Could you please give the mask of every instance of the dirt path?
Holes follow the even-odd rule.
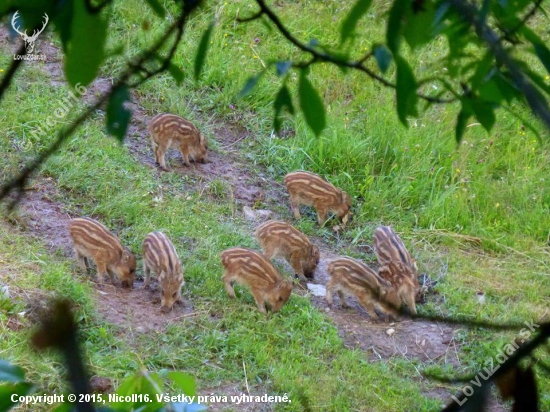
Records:
[[[375,360],[396,357],[416,358],[424,362],[459,364],[458,349],[453,338],[454,327],[438,323],[411,320],[390,324],[374,323],[362,309],[355,304],[349,309],[341,309],[338,302],[330,311],[324,299],[310,295],[312,303],[334,321],[346,346],[363,350],[370,354]],[[268,173],[249,167],[238,149],[241,142],[253,138],[242,127],[217,121],[209,125],[209,134],[215,138],[221,150],[209,153],[209,164],[184,167],[173,151],[166,157],[173,173],[180,173],[194,177],[199,191],[215,180],[221,181],[229,187],[234,201],[241,207],[248,206],[252,207],[260,202],[269,206],[288,204],[287,196],[282,185],[267,177]],[[162,330],[168,324],[192,315],[192,304],[188,301],[184,307],[177,307],[168,315],[158,312],[158,293],[145,291],[140,283],[131,291],[106,286],[102,289],[96,288],[95,297],[98,309],[108,322],[118,326],[121,333],[131,334]],[[68,222],[71,217],[61,202],[54,200],[60,197],[54,180],[39,178],[33,181],[32,187],[20,206],[21,214],[25,219],[28,232],[42,239],[51,250],[59,250],[68,257],[72,258],[71,243],[67,233]],[[151,116],[134,101],[131,106],[133,112],[132,121],[125,144],[131,154],[144,164],[156,170],[146,128]],[[61,86],[64,82],[60,56],[57,48],[45,41],[41,44],[41,51],[51,58],[43,67],[52,85]],[[312,238],[321,250],[321,261],[313,282],[324,286],[328,279],[326,268],[329,261],[336,256],[329,245],[320,238]],[[111,83],[109,79],[99,78],[89,88],[85,101],[109,89]],[[0,48],[15,47],[5,41],[7,30],[0,26]],[[448,394],[441,391],[432,391],[437,398],[448,399]],[[272,217],[291,222],[290,213],[283,217],[277,216]],[[134,320],[148,318],[145,325]],[[251,223],[251,236],[253,227],[257,223]]]

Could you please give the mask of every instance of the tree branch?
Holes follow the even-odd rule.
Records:
[[[365,56],[357,61],[350,61],[339,58],[329,53],[320,51],[311,46],[301,42],[291,34],[289,30],[285,27],[279,18],[266,4],[264,0],[255,0],[260,7],[260,11],[252,17],[258,18],[263,14],[267,16],[285,38],[299,49],[312,55],[318,61],[330,62],[339,66],[351,68],[362,72],[387,87],[396,88],[395,84],[378,75],[363,64],[366,59]],[[417,95],[424,100],[434,103],[449,103],[454,102],[458,99],[454,98],[448,99],[436,98],[417,92]]]
[[[28,180],[49,157],[61,147],[63,143],[67,140],[85,120],[106,102],[111,95],[113,91],[127,82],[131,75],[135,73],[136,68],[140,67],[155,56],[157,52],[174,32],[177,31],[176,41],[171,50],[171,57],[175,50],[183,33],[183,29],[187,20],[188,15],[184,10],[179,17],[159,39],[156,43],[142,54],[135,63],[129,63],[127,68],[113,85],[109,91],[96,100],[96,102],[83,113],[69,126],[63,129],[59,132],[55,141],[45,150],[36,157],[30,164],[26,165],[18,175],[3,185],[0,191],[0,201],[6,198],[12,191],[17,190],[17,197],[9,204],[9,210],[13,209],[21,199],[24,193],[24,188]],[[161,72],[157,69],[151,76],[147,76],[146,80]],[[169,64],[165,61],[160,67],[165,67]]]
[[[477,35],[487,46],[490,51],[495,57],[497,63],[505,67],[509,70],[511,78],[518,89],[522,91],[533,113],[540,118],[549,130],[550,128],[550,112],[547,102],[533,84],[529,81],[513,59],[504,48],[498,35],[485,23],[480,18],[479,10],[473,5],[463,0],[450,0],[450,3],[462,17],[464,21],[468,22],[474,29]]]
[[[236,18],[236,21],[239,23],[243,23],[253,21],[258,19],[263,15],[263,11],[261,10],[246,18]]]
[[[519,347],[507,360],[496,368],[490,378],[483,382],[477,390],[481,390],[481,388],[487,385],[496,378],[497,378],[503,375],[520,362],[523,358],[527,357],[537,348],[546,342],[550,336],[550,323],[540,325],[539,333],[535,336],[536,337],[524,345]],[[459,412],[461,409],[459,403],[453,402],[443,409],[441,412]],[[461,391],[456,398],[460,402],[467,396]],[[465,378],[463,378],[459,381],[450,381],[456,383],[463,382]],[[477,375],[472,376],[470,380],[474,380]]]
[[[505,39],[511,42],[510,38],[535,15],[536,11],[540,8],[543,0],[536,0],[535,4],[534,4],[532,9],[527,13],[515,27],[510,30],[506,30],[502,29],[504,35],[499,38],[499,42]]]

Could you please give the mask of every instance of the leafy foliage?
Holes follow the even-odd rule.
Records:
[[[527,67],[525,63],[534,54],[548,71],[550,67],[550,50],[528,26],[529,21],[539,10],[541,2],[521,1],[513,4],[485,1],[478,5],[462,0],[436,0],[416,1],[394,0],[390,7],[387,19],[386,45],[376,44],[370,53],[357,60],[348,60],[348,55],[354,55],[353,39],[357,37],[356,29],[361,19],[369,10],[372,1],[356,0],[342,21],[340,31],[341,44],[349,44],[350,51],[337,50],[331,53],[330,48],[318,42],[301,43],[285,26],[263,0],[258,0],[261,11],[245,21],[266,16],[288,41],[292,43],[302,52],[313,57],[307,63],[299,62],[292,65],[300,71],[299,93],[302,111],[311,129],[318,137],[325,126],[322,116],[318,118],[313,117],[313,107],[320,113],[319,100],[314,97],[311,106],[301,99],[303,94],[312,90],[304,80],[304,68],[323,62],[334,64],[345,71],[349,68],[357,69],[386,86],[395,88],[397,114],[401,124],[408,126],[407,118],[419,116],[418,103],[421,98],[429,103],[448,103],[461,104],[462,108],[456,122],[456,138],[460,141],[465,120],[472,115],[490,133],[496,121],[496,109],[516,99],[528,104],[534,114],[550,128],[550,111],[548,105],[549,89],[538,73]],[[449,52],[445,60],[446,68],[436,76],[426,79],[419,78],[402,43],[407,44],[412,51],[427,47],[443,35],[448,39]],[[444,86],[444,90],[425,95],[420,91],[423,84]],[[373,71],[367,63],[373,56],[382,75]],[[393,56],[396,67],[395,77],[388,71]],[[532,49],[524,48],[519,34],[532,45]],[[520,54],[514,53],[514,49],[522,50]]]
[[[70,38],[66,34],[66,50],[65,71],[68,82],[74,87],[78,82],[86,86],[92,82],[98,74],[101,65],[105,57],[105,47],[107,35],[108,18],[99,14],[90,14],[86,9],[84,2],[74,2],[74,9],[72,15],[70,31]]]
[[[120,385],[116,393],[120,401],[111,402],[109,407],[102,407],[97,410],[104,411],[136,411],[151,412],[164,411],[166,407],[171,410],[185,412],[197,412],[206,410],[206,407],[195,402],[196,388],[193,376],[184,373],[164,370],[159,373],[150,373],[144,369],[140,369],[136,374],[128,376]],[[39,329],[33,336],[32,341],[35,347],[41,350],[53,348],[59,351],[64,359],[67,367],[71,391],[79,400],[81,395],[90,393],[78,338],[77,326],[70,308],[71,303],[67,301],[54,301],[50,313],[43,315]],[[29,394],[34,386],[25,380],[24,372],[21,367],[15,366],[4,360],[0,360],[0,385],[0,408],[0,412],[8,411],[18,403],[11,400],[14,394],[21,396]],[[174,403],[171,398],[166,403],[163,395],[168,393],[167,384],[176,389],[182,400]],[[55,411],[67,411],[72,410],[71,402],[66,396],[63,403],[57,407]],[[95,411],[90,401],[78,401],[79,410]],[[98,402],[101,406],[106,402],[106,398],[97,397]]]
[[[370,6],[371,6],[372,0],[358,0],[355,4],[352,9],[343,22],[341,26],[341,37],[342,43],[346,41],[352,34],[354,32],[358,22],[364,14],[366,14]]]
[[[324,105],[319,95],[309,80],[307,76],[306,70],[302,70],[300,75],[299,86],[300,107],[308,124],[318,137],[326,125],[326,118]]]
[[[305,55],[294,61],[286,60],[276,63],[277,74],[282,78],[282,85],[273,101],[275,130],[280,129],[280,116],[284,110],[294,114],[289,73],[298,69],[298,91],[299,107],[308,125],[318,137],[327,126],[325,106],[319,92],[325,85],[316,87],[308,75],[310,66],[321,63],[333,64],[348,72],[358,70],[371,79],[395,90],[397,116],[402,124],[408,125],[408,119],[419,115],[419,101],[425,101],[430,106],[435,103],[460,105],[455,131],[457,142],[461,139],[469,118],[474,117],[487,131],[491,131],[497,119],[498,109],[515,101],[528,103],[533,112],[550,127],[548,104],[550,87],[545,80],[542,69],[550,72],[550,52],[542,40],[527,27],[530,19],[539,10],[540,2],[519,1],[515,2],[482,2],[476,5],[460,0],[406,2],[402,0],[396,0],[391,4],[387,22],[386,44],[377,44],[370,53],[358,57],[354,46],[360,32],[357,28],[371,6],[370,1],[357,0],[343,20],[340,32],[342,44],[349,49],[336,51],[314,39],[302,44],[262,0],[258,2],[260,10],[256,17],[269,22]],[[89,84],[97,75],[106,55],[108,15],[110,0],[95,8],[89,2],[63,1],[58,9],[48,8],[61,40],[66,57],[65,73],[71,84]],[[121,76],[104,101],[108,102],[107,115],[107,130],[119,140],[124,138],[131,115],[124,105],[129,99],[129,89],[136,83],[124,82],[130,78],[147,79],[151,73],[149,65],[155,60],[180,84],[185,75],[171,60],[171,53],[163,63],[154,50],[145,54]],[[445,70],[434,77],[422,78],[422,72],[410,62],[408,47],[413,52],[427,46],[443,35],[448,43],[449,52],[445,59]],[[143,373],[124,382],[119,391],[133,390],[152,395],[163,382],[164,376]],[[194,73],[197,80],[204,70],[214,23],[202,35],[194,60]],[[29,26],[38,22],[43,10],[22,3],[15,2],[0,6],[0,14],[5,15],[19,8]],[[2,371],[7,380],[18,380],[0,388],[27,394],[31,387],[17,368],[5,367]],[[18,67],[15,62],[3,79],[0,88],[0,99]],[[163,20],[167,12],[157,0],[147,0],[155,14]],[[12,188],[22,188],[29,175],[24,175],[1,193],[4,197]],[[245,85],[242,96],[251,93],[258,84],[259,74]],[[188,378],[177,375],[167,377],[191,390]],[[59,138],[47,153],[52,154],[71,133],[60,133]],[[34,171],[47,158],[45,154],[24,171]],[[199,2],[185,1],[183,13],[194,9]],[[542,67],[531,67],[528,57],[537,57]],[[444,91],[432,91],[429,86],[443,86]],[[179,34],[186,20],[182,16]],[[172,405],[174,409],[181,410],[181,405]],[[396,69],[390,70],[393,61]]]
[[[125,136],[131,117],[131,113],[129,109],[123,105],[130,100],[130,94],[127,86],[123,85],[116,89],[110,97],[107,108],[107,129],[108,133],[116,137],[120,141],[122,142]]]
[[[214,23],[211,23],[205,31],[200,41],[195,59],[194,72],[196,80],[199,78],[204,65],[205,60],[208,47],[210,43],[210,39],[212,32],[214,28]]]

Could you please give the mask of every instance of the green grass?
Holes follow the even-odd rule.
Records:
[[[501,322],[548,318],[550,287],[547,242],[550,226],[548,190],[542,190],[550,180],[548,144],[541,144],[516,120],[502,111],[490,137],[478,126],[469,127],[462,144],[457,150],[453,138],[456,107],[433,107],[406,129],[398,123],[391,92],[355,73],[344,77],[338,69],[326,65],[313,68],[311,78],[327,103],[328,127],[319,139],[312,136],[301,117],[286,120],[285,127],[296,135],[280,139],[271,135],[272,100],[280,82],[271,69],[251,95],[240,101],[235,97],[248,77],[263,69],[262,62],[297,57],[297,53],[261,24],[234,25],[234,16],[253,12],[248,2],[212,2],[192,18],[175,62],[191,74],[197,39],[216,13],[218,20],[202,79],[196,83],[189,74],[179,88],[168,75],[152,80],[135,93],[139,103],[150,116],[162,111],[178,113],[196,122],[214,139],[212,146],[218,148],[212,131],[217,121],[242,124],[254,136],[235,146],[252,167],[265,167],[278,182],[286,172],[302,168],[320,173],[353,195],[356,216],[340,242],[336,242],[329,228],[321,229],[305,218],[297,226],[309,235],[323,236],[338,251],[369,260],[347,246],[370,244],[373,229],[380,223],[391,224],[399,231],[424,270],[431,275],[447,272],[420,313],[435,313]],[[423,397],[421,391],[434,386],[419,377],[417,370],[449,373],[447,366],[400,359],[378,360],[365,353],[344,348],[335,326],[306,299],[295,294],[279,314],[266,318],[256,311],[250,293],[238,288],[236,301],[229,301],[221,285],[220,251],[233,246],[257,247],[250,226],[233,210],[224,181],[212,181],[201,195],[191,179],[172,173],[159,173],[139,163],[126,149],[104,134],[104,116],[98,112],[45,166],[40,175],[53,178],[60,191],[59,200],[68,210],[98,217],[137,253],[147,232],[163,229],[174,241],[185,266],[185,293],[199,315],[181,320],[161,334],[138,335],[135,339],[116,333],[116,328],[102,320],[93,304],[91,287],[78,276],[74,261],[46,252],[43,245],[21,232],[0,231],[0,260],[9,271],[5,281],[22,295],[25,289],[40,296],[69,295],[75,299],[91,372],[119,381],[142,364],[152,370],[173,369],[193,373],[202,389],[244,382],[243,362],[246,366],[248,382],[273,394],[288,394],[294,403],[278,405],[277,410],[301,410],[299,399],[303,392],[315,410],[373,411],[438,410],[440,402]],[[47,84],[40,64],[26,65],[3,100],[0,118],[6,139],[0,139],[0,176],[3,180],[54,139],[53,132],[37,140],[30,132],[53,112],[68,89]],[[35,353],[28,346],[29,328],[15,332],[7,329],[7,319],[25,308],[21,300],[0,309],[0,356],[24,367],[30,379],[46,392],[60,391],[62,367],[55,355]],[[312,37],[335,46],[338,40],[332,19],[345,15],[338,4],[330,1],[319,4],[301,1],[275,8],[293,31],[306,40]],[[147,5],[129,0],[117,5],[111,21],[111,45],[124,45],[127,56],[150,44],[163,27],[155,19],[147,33],[139,29],[148,14]],[[515,334],[462,329],[454,338],[462,346],[460,374],[474,373]],[[377,24],[385,9],[379,3],[360,26],[369,39],[356,45],[361,51],[383,37],[383,28]],[[414,56],[423,75],[430,75],[430,63],[446,53],[441,41]],[[539,374],[543,406],[550,407],[548,375]],[[120,70],[120,58],[109,59],[102,71],[107,77]],[[480,290],[486,293],[486,303],[479,306],[474,295]],[[459,235],[481,237],[480,248]],[[291,219],[290,212],[281,207],[284,219]],[[1,68],[7,67],[9,54],[0,63]],[[297,77],[293,74],[290,83],[293,92]]]

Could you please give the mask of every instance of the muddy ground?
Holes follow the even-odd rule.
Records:
[[[337,299],[333,308],[329,310],[324,299],[309,294],[314,305],[334,322],[346,346],[365,351],[373,360],[397,357],[416,358],[424,362],[460,364],[457,345],[453,338],[455,329],[451,326],[440,323],[406,320],[394,323],[374,322],[352,299],[347,301],[353,305],[350,309],[342,309]],[[210,137],[216,139],[219,150],[208,152],[209,163],[183,166],[178,152],[171,152],[166,158],[172,173],[191,175],[201,191],[212,181],[221,180],[230,188],[231,194],[240,212],[246,206],[252,208],[260,202],[264,205],[289,204],[282,184],[271,179],[267,172],[249,167],[238,148],[240,143],[253,138],[242,126],[218,121],[210,124]],[[132,291],[106,285],[102,287],[95,286],[98,312],[110,323],[117,326],[121,333],[129,335],[161,331],[169,324],[182,321],[187,317],[193,316],[192,299],[168,314],[161,314],[159,308],[160,294],[154,289],[146,291],[139,281]],[[67,230],[68,222],[72,217],[60,202],[55,200],[61,197],[55,182],[50,178],[37,178],[32,181],[19,208],[21,217],[19,226],[25,231],[41,240],[51,251],[59,251],[68,258],[72,258],[71,244]],[[145,112],[134,98],[132,122],[125,144],[134,157],[157,173],[146,127],[153,115]],[[60,86],[64,84],[60,50],[44,40],[39,51],[49,56],[43,70],[53,85]],[[336,256],[321,238],[312,238],[321,250],[321,261],[313,282],[324,286],[328,279],[326,269],[328,260]],[[92,99],[108,90],[111,84],[111,79],[99,78],[89,87],[86,99]],[[201,393],[233,394],[246,393],[243,384],[227,384],[217,388],[203,389]],[[7,43],[7,29],[0,26],[0,48],[15,48],[17,44]],[[450,395],[445,389],[431,390],[427,395],[448,400]],[[239,410],[258,410],[257,405],[241,406]],[[211,405],[213,410],[225,410],[229,405]],[[292,222],[290,213],[283,217],[274,215],[272,217]],[[251,223],[251,237],[256,223]],[[134,319],[144,319],[148,322],[135,322]],[[495,406],[493,412],[505,410]],[[267,404],[265,410],[272,409]]]

